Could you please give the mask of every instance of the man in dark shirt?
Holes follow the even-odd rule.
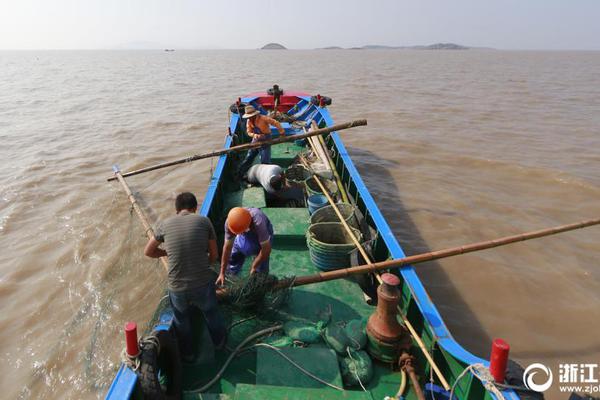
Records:
[[[258,208],[249,208],[235,207],[229,211],[228,217],[225,223],[225,234],[224,243],[221,260],[221,268],[216,283],[220,285],[224,283],[225,272],[235,275],[239,274],[244,263],[246,257],[256,255],[251,266],[250,273],[258,272],[269,273],[269,260],[272,246],[273,232],[273,228],[271,223],[267,216]]]
[[[191,316],[194,307],[199,308],[203,314],[205,321],[213,342],[218,347],[224,346],[226,337],[226,328],[222,317],[218,309],[215,288],[215,274],[210,268],[210,263],[216,261],[218,255],[215,231],[210,220],[197,214],[197,200],[191,192],[178,194],[175,203],[177,214],[167,219],[157,226],[154,237],[149,240],[144,250],[145,255],[153,258],[168,257],[168,292],[174,315],[173,323],[184,361],[194,360],[193,349]],[[158,247],[164,242],[164,250]]]

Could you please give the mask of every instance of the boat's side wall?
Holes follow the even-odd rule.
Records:
[[[218,158],[218,160],[201,207],[199,213],[204,216],[208,217],[212,206],[218,204],[222,204],[222,199],[218,197],[222,195],[219,191],[221,190],[221,177],[228,159],[227,155],[223,155]],[[233,114],[230,119],[230,131],[234,134],[236,133],[238,124],[240,120],[239,114]],[[227,136],[223,148],[226,149],[231,147],[233,139],[233,136]]]

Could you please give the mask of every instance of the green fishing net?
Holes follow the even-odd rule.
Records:
[[[373,377],[373,367],[372,362],[368,354],[364,351],[356,351],[349,349],[346,357],[341,358],[339,361],[341,373],[344,384],[348,386],[367,385]]]
[[[350,347],[355,350],[364,349],[367,343],[366,326],[366,320],[362,319],[355,319],[348,322],[345,327],[344,331],[350,342]]]
[[[307,322],[295,321],[289,321],[284,324],[283,329],[287,336],[289,336],[292,340],[299,341],[309,344],[313,344],[318,342],[321,340],[321,336],[325,322],[320,321],[315,324]]]
[[[226,289],[226,296],[222,299],[222,303],[236,310],[245,311],[249,311],[254,310],[258,313],[268,310],[278,309],[281,305],[287,301],[292,287],[277,288],[278,283],[282,281],[289,282],[293,281],[293,278],[279,278],[273,275],[262,273],[254,273],[247,276],[243,277],[227,282]]]
[[[294,343],[292,338],[288,336],[278,335],[274,335],[266,338],[261,342],[266,343],[272,345],[272,346],[281,348],[286,347],[291,347]]]
[[[324,338],[327,344],[339,354],[343,355],[347,355],[347,348],[355,350],[359,350],[365,347],[367,340],[364,320],[356,319],[348,322],[344,326],[340,324],[331,324],[325,329]]]

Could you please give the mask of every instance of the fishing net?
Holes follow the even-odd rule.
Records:
[[[269,344],[272,346],[281,348],[284,347],[290,347],[294,344],[294,340],[290,337],[288,336],[278,335],[274,335],[268,337],[261,341],[264,343]]]
[[[285,278],[281,279],[275,276],[264,273],[254,273],[247,276],[228,282],[226,289],[226,295],[221,301],[235,311],[253,311],[259,313],[277,309],[288,300],[291,289],[291,282],[293,282],[293,278]],[[289,286],[278,287],[278,283],[283,282],[290,282]]]
[[[336,324],[332,324],[325,329],[324,336],[325,342],[333,349],[339,354],[345,354],[349,341],[343,329],[340,325]]]
[[[358,350],[363,349],[367,341],[364,320],[352,320],[345,324],[345,326],[339,323],[329,325],[324,332],[324,338],[326,343],[339,354],[343,355],[347,355],[347,349]]]
[[[272,110],[268,112],[268,116],[280,122],[293,122],[297,119],[295,117],[286,113],[283,113],[279,111]]]
[[[347,356],[339,360],[342,379],[345,385],[350,386],[355,386],[359,385],[363,386],[369,383],[373,375],[373,367],[372,362],[368,354],[364,351],[355,351],[348,348]]]
[[[364,348],[367,344],[366,325],[366,321],[363,319],[356,319],[348,322],[345,327],[344,332],[349,340],[349,347],[355,350],[359,350]]]
[[[284,172],[285,176],[287,180],[292,180],[298,182],[303,182],[312,175],[310,173],[303,165],[295,163],[297,164],[290,165]]]
[[[313,344],[321,341],[321,335],[324,328],[325,322],[320,321],[315,324],[309,322],[293,321],[289,321],[284,324],[284,331],[288,337],[289,337],[294,341],[299,341],[308,344]]]

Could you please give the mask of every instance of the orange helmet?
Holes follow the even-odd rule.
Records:
[[[230,231],[235,234],[240,234],[245,232],[249,227],[251,223],[252,218],[250,213],[247,209],[240,207],[234,207],[229,211],[227,219],[227,226]]]

